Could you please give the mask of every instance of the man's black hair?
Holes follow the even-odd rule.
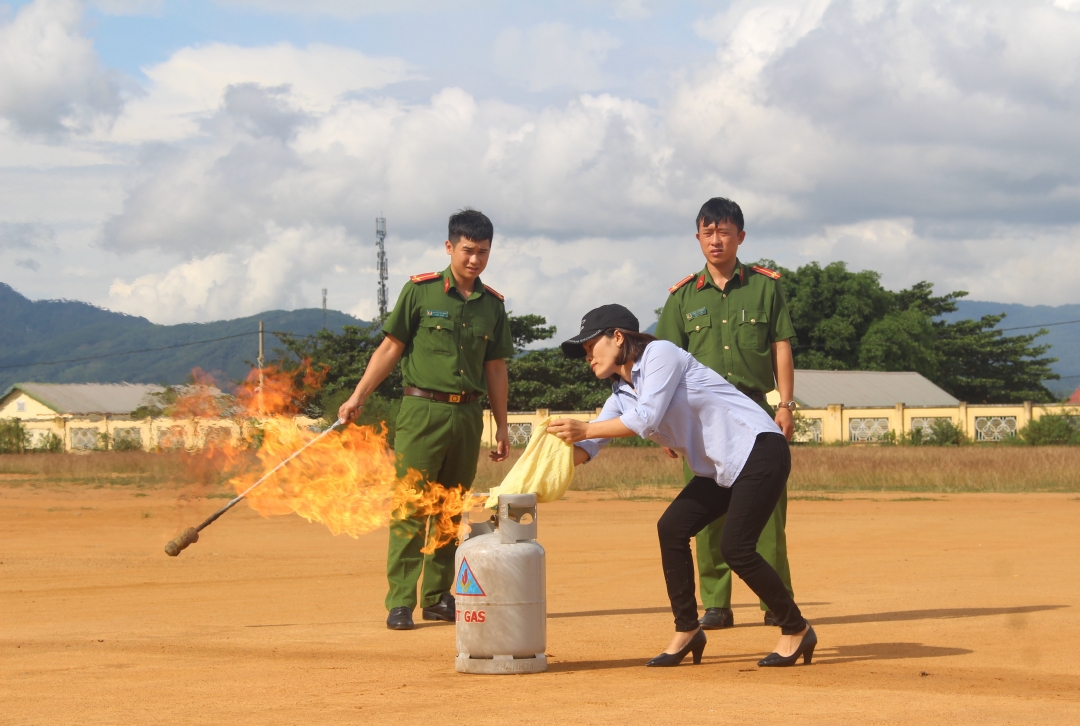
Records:
[[[735,224],[739,232],[743,231],[744,219],[742,211],[738,204],[726,198],[718,197],[709,200],[702,206],[696,220],[696,229],[729,222]]]
[[[449,218],[448,233],[448,240],[455,246],[463,237],[475,242],[488,241],[493,241],[493,226],[488,217],[479,211],[469,208],[465,208],[455,213]]]

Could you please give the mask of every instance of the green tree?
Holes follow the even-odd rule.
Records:
[[[552,410],[589,410],[601,406],[611,392],[610,383],[596,378],[584,360],[566,358],[558,347],[526,352],[508,361],[509,385],[509,410],[526,411],[544,408]]]
[[[546,317],[530,314],[515,317],[511,311],[508,315],[511,335],[514,345],[518,352],[523,351],[526,346],[533,342],[552,338],[557,330],[556,325],[548,326]]]

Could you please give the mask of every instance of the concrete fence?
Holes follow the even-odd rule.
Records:
[[[864,443],[882,440],[890,431],[898,436],[911,433],[914,429],[931,428],[939,420],[948,419],[974,441],[997,441],[1014,435],[1031,421],[1047,415],[1061,415],[1080,416],[1080,404],[1025,404],[971,405],[964,403],[950,407],[909,407],[900,402],[891,407],[849,408],[836,404],[823,409],[799,409],[797,413],[800,420],[797,441],[829,443],[840,442]],[[511,445],[524,445],[530,438],[533,428],[548,415],[588,421],[595,419],[600,410],[562,412],[542,409],[534,412],[513,412],[508,415]],[[484,411],[483,446],[494,446],[494,419],[490,411]],[[767,397],[773,406],[779,402],[778,394],[774,392]]]

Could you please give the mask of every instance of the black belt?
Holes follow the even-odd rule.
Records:
[[[481,396],[475,393],[467,394],[453,394],[412,387],[404,387],[404,395],[417,397],[449,403],[469,403],[477,399]]]
[[[748,397],[753,401],[760,404],[766,403],[766,395],[759,391],[750,391],[739,388],[740,392],[741,392]]]

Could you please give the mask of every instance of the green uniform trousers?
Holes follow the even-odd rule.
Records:
[[[419,470],[428,482],[436,482],[447,487],[462,486],[469,490],[476,474],[483,424],[480,401],[462,404],[445,403],[411,396],[404,396],[396,420],[395,448],[399,475],[403,477],[409,468]],[[388,610],[402,606],[413,608],[417,605],[417,584],[422,572],[420,604],[423,608],[436,604],[444,593],[449,592],[453,583],[456,544],[450,543],[429,554],[421,553],[428,534],[428,518],[411,517],[403,520],[392,520],[390,526],[387,571],[389,590],[384,603]]]
[[[732,572],[722,556],[720,547],[721,535],[726,516],[707,525],[696,537],[696,551],[702,603],[705,608],[731,608]],[[790,593],[794,596],[787,553],[786,532],[787,492],[786,486],[757,543],[757,551],[776,571]],[[684,460],[683,465],[687,483],[694,476]],[[773,413],[768,404],[761,405],[771,417]],[[767,606],[761,601],[760,610],[767,611]]]

